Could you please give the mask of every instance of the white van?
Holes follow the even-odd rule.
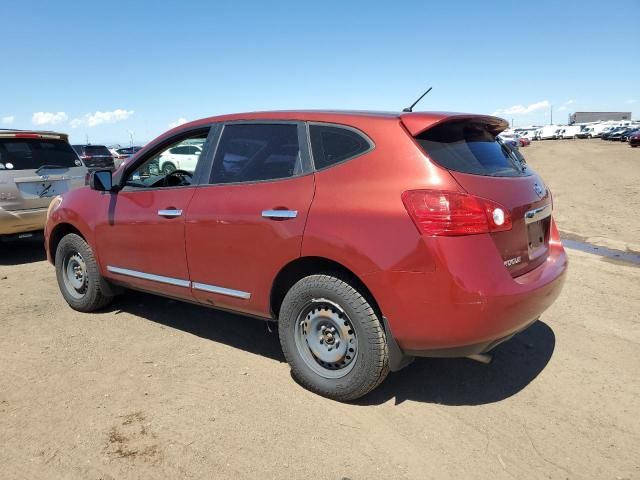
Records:
[[[571,125],[570,126],[566,126],[562,127],[559,133],[559,138],[563,139],[572,138],[576,138],[577,134],[579,134],[583,127],[579,126],[575,126]]]
[[[549,125],[540,128],[536,132],[536,138],[540,140],[555,139],[559,138],[560,131],[562,127],[555,125]]]

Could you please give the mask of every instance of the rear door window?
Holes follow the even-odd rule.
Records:
[[[316,169],[322,169],[343,161],[353,158],[370,150],[372,147],[371,143],[362,135],[351,129],[337,126],[311,124],[309,127],[314,164]]]
[[[211,183],[230,183],[260,181],[281,179],[291,177],[302,173],[302,164],[298,136],[298,128],[296,124],[229,124],[224,127],[214,159]]]
[[[416,140],[428,156],[437,163],[447,169],[463,173],[490,176],[521,176],[530,174],[523,168],[522,157],[516,156],[511,148],[496,141],[496,137],[483,124],[466,121],[451,121],[434,127],[419,135]]]
[[[76,153],[67,142],[60,140],[30,139],[9,139],[11,140],[0,140],[0,170],[33,170],[45,165],[52,165],[69,168],[79,166],[80,163]]]

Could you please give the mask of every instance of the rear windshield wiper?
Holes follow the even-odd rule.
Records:
[[[69,168],[67,166],[50,164],[46,164],[39,167],[35,172],[36,173],[40,173],[41,170],[46,169],[65,169]]]

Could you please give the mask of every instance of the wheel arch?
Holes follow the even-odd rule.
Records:
[[[358,289],[371,305],[382,320],[382,312],[377,301],[371,291],[362,279],[346,266],[336,261],[324,257],[314,256],[298,257],[286,265],[280,270],[274,279],[270,294],[270,310],[273,317],[277,320],[284,297],[290,288],[298,281],[306,276],[323,273],[329,273],[335,275],[351,284],[354,288]]]
[[[86,236],[75,226],[70,223],[63,222],[56,225],[49,236],[48,243],[48,247],[50,254],[51,259],[51,263],[55,264],[55,258],[56,252],[58,245],[64,236],[72,233],[76,234],[82,238],[87,242]]]

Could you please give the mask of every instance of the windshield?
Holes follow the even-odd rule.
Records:
[[[75,152],[67,142],[60,140],[38,139],[24,139],[14,138],[0,140],[0,170],[35,170],[45,165],[63,167],[73,167],[80,166],[81,164]]]
[[[513,148],[497,140],[484,124],[465,121],[453,121],[439,125],[419,135],[416,140],[428,156],[442,166],[448,169],[464,173],[489,176],[518,176],[527,175],[524,166],[524,160],[515,147]]]

